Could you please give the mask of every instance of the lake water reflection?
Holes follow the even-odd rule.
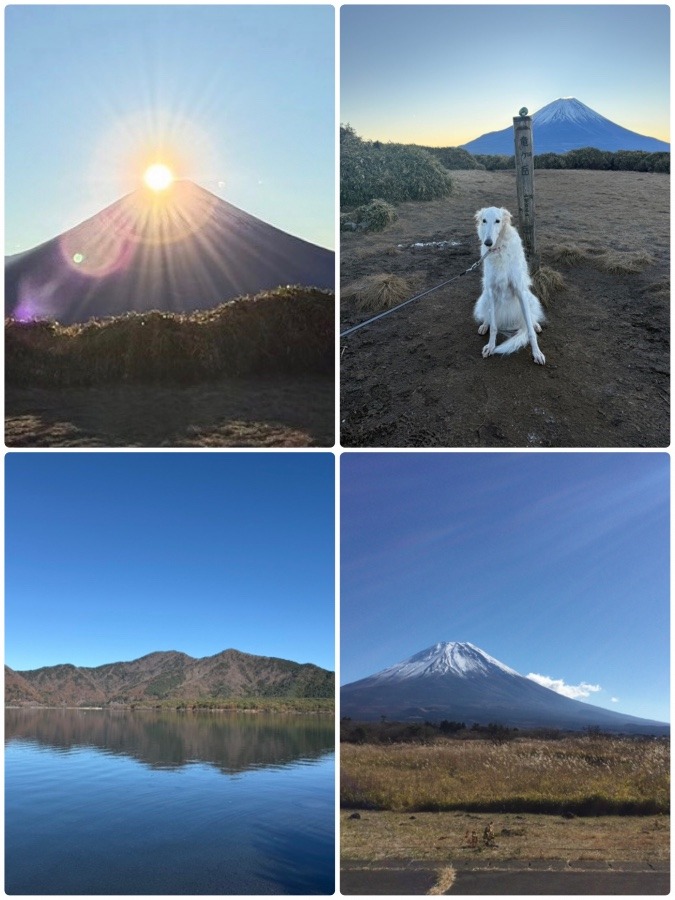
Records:
[[[17,894],[332,894],[334,889],[334,721],[332,716],[255,713],[101,710],[30,710],[6,710],[6,893]]]

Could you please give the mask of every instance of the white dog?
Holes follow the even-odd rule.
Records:
[[[509,354],[525,346],[529,341],[535,363],[545,365],[545,358],[538,345],[536,333],[541,332],[541,322],[545,321],[545,316],[539,300],[530,290],[531,280],[520,236],[511,223],[511,215],[507,209],[492,207],[479,210],[475,216],[482,249],[486,254],[483,264],[483,290],[474,307],[474,318],[479,324],[478,332],[482,335],[489,331],[488,343],[483,347],[482,356],[487,357],[493,354]],[[496,347],[496,342],[498,332],[511,333],[509,338]]]

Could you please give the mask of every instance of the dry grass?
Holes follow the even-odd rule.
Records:
[[[560,816],[521,814],[418,813],[412,816],[393,812],[362,812],[359,820],[350,819],[346,813],[341,814],[340,837],[341,855],[344,860],[380,861],[412,858],[417,860],[440,861],[471,859],[480,860],[541,859],[648,861],[665,861],[669,859],[670,841],[669,816],[645,817],[622,817],[564,818]],[[480,837],[487,822],[492,822],[495,835],[494,845],[487,847],[480,841],[478,847],[469,847],[464,840],[467,831],[475,830]]]
[[[641,272],[650,265],[654,263],[654,258],[651,254],[642,252],[627,252],[607,251],[606,253],[595,258],[596,264],[601,270],[614,275],[626,275],[637,274]]]
[[[450,865],[442,868],[438,874],[437,882],[428,892],[429,895],[445,895],[454,883],[456,874],[455,870]]]
[[[220,378],[280,374],[329,373],[334,368],[334,296],[331,292],[301,287],[287,287],[226,303],[216,309],[186,314],[154,312],[127,315],[68,326],[46,321],[31,322],[5,321],[6,384],[24,387],[144,383],[198,383]]]
[[[483,741],[441,740],[430,745],[341,745],[342,803],[345,807],[413,812],[451,810],[531,812],[552,813],[566,811],[582,814],[650,814],[667,812],[669,808],[669,743],[665,741],[648,742],[585,736],[554,741],[523,739],[499,745]]]
[[[563,277],[558,271],[546,266],[541,266],[532,276],[533,291],[541,301],[545,307],[551,303],[557,294],[565,290],[566,285]]]
[[[584,262],[593,265],[601,271],[614,275],[632,275],[639,274],[655,262],[655,257],[650,253],[643,251],[619,251],[606,248],[586,248],[573,244],[562,244],[551,248],[546,254],[554,263],[572,268]]]
[[[63,388],[8,388],[6,396],[5,440],[9,447],[283,447],[332,446],[334,442],[334,382],[331,375],[277,376],[246,379],[230,379],[185,386],[129,384]]]
[[[390,308],[413,296],[414,292],[413,281],[389,274],[378,274],[368,276],[345,287],[342,293],[342,298],[354,300],[354,308],[360,312],[376,312]]]

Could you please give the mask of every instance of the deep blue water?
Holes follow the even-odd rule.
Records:
[[[21,894],[332,894],[334,889],[334,725],[331,717],[252,714],[82,710],[7,710],[6,715],[6,893]]]

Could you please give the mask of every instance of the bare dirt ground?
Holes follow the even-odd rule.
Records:
[[[332,377],[311,376],[229,381],[186,387],[124,385],[107,387],[58,389],[38,388],[25,389],[8,387],[6,393],[5,443],[9,447],[326,447],[334,445],[334,382]]]
[[[341,444],[348,447],[664,447],[669,443],[669,176],[655,173],[537,170],[536,177],[537,238],[542,264],[561,272],[567,288],[551,299],[540,343],[548,364],[535,366],[528,348],[506,358],[480,356],[484,342],[472,318],[472,307],[480,292],[480,278],[473,273],[341,340]],[[481,206],[502,205],[517,213],[515,177],[513,172],[454,172],[454,193],[445,200],[400,204],[398,220],[380,234],[342,233],[341,238],[341,291],[368,275],[390,273],[411,280],[411,296],[466,270],[481,255],[472,217]],[[638,254],[650,254],[650,263],[635,273],[611,273],[599,264],[611,255],[628,262]],[[347,299],[342,301],[341,331],[369,316]],[[558,248],[571,245],[585,252],[582,261],[564,266],[555,254]],[[460,246],[447,249],[411,249],[412,244],[443,240],[461,241]]]

